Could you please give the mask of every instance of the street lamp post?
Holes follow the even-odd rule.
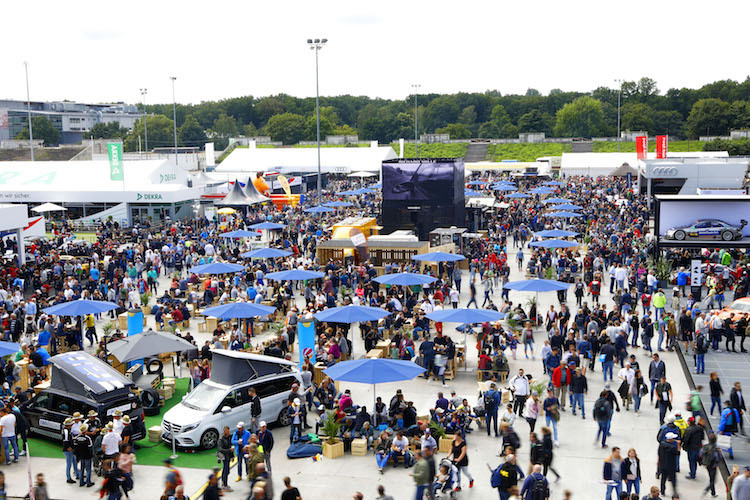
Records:
[[[176,110],[175,87],[175,83],[176,77],[170,77],[172,82],[173,100],[173,115],[174,137],[175,163],[177,166],[178,160],[178,145],[177,138],[176,115]]]
[[[34,154],[33,137],[32,124],[30,104],[30,93],[29,89],[28,68],[28,63],[24,62],[26,82],[27,96],[27,105],[28,123],[29,133],[30,147],[30,151],[31,161],[34,161]]]
[[[415,110],[414,115],[414,122],[415,144],[415,158],[419,157],[418,156],[418,120],[417,116],[418,108],[417,98],[419,89],[422,86],[419,84],[411,84],[412,88],[414,88],[414,106]]]
[[[620,152],[621,122],[620,107],[621,109],[621,99],[622,79],[614,79],[618,84],[618,96],[617,119],[617,152]]]
[[[321,39],[308,39],[307,42],[311,50],[315,51],[315,67],[316,89],[316,117],[317,139],[317,187],[318,205],[322,202],[321,164],[320,141],[320,123],[319,100],[319,84],[318,53],[327,42],[326,38]]]
[[[141,88],[140,91],[142,98],[144,109],[143,122],[144,120],[144,133],[145,145],[144,149],[147,154],[148,152],[148,140],[147,125],[147,121],[146,100],[147,88]]]

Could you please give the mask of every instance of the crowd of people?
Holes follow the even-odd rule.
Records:
[[[597,444],[612,451],[601,467],[606,496],[640,494],[643,481],[637,451],[606,444],[621,408],[640,416],[645,398],[657,407],[660,430],[657,437],[659,485],[643,498],[660,498],[669,482],[676,496],[681,451],[687,456],[691,480],[700,464],[711,478],[706,490],[716,497],[716,473],[729,437],[743,431],[745,403],[738,383],[725,402],[718,374],[711,373],[709,415],[704,411],[698,386],[687,402],[676,401],[670,380],[678,376],[678,366],[668,368],[659,353],[679,349],[698,375],[705,371],[705,357],[723,349],[744,352],[749,314],[719,315],[714,308],[748,292],[749,274],[736,251],[667,252],[666,258],[674,263],[673,276],[662,276],[651,258],[653,244],[646,201],[621,178],[568,178],[554,193],[581,207],[581,217],[565,222],[547,217],[543,195],[513,201],[487,220],[487,236],[466,242],[467,272],[452,262],[425,267],[409,260],[379,263],[383,273],[424,272],[436,280],[422,287],[383,287],[374,280],[379,271],[373,263],[356,259],[320,262],[315,249],[328,237],[334,217],[308,214],[299,207],[276,210],[249,207],[247,213],[125,228],[110,220],[99,227],[94,241],[80,242],[67,233],[65,223],[51,239],[38,239],[27,249],[31,259],[22,266],[9,259],[0,264],[0,339],[23,343],[18,354],[2,361],[2,388],[7,400],[0,421],[6,463],[13,464],[24,451],[28,423],[19,409],[29,394],[10,390],[21,375],[16,362],[29,360],[29,388],[45,381],[49,357],[68,350],[88,350],[107,360],[107,343],[123,334],[115,327],[105,340],[96,316],[69,318],[45,314],[46,307],[85,297],[117,303],[109,318],[135,307],[149,307],[156,328],[167,329],[196,345],[186,359],[194,386],[210,377],[212,346],[236,350],[261,349],[264,354],[291,359],[297,323],[311,321],[317,311],[348,304],[380,307],[391,313],[382,320],[359,323],[363,351],[349,324],[316,322],[315,358],[328,366],[363,355],[387,337],[391,358],[415,361],[444,386],[446,371],[467,360],[443,326],[426,318],[432,312],[463,304],[505,312],[507,321],[481,324],[476,328],[477,370],[489,386],[479,397],[439,391],[434,405],[421,411],[398,390],[387,405],[380,397],[370,410],[326,378],[316,384],[310,359],[302,360],[302,386],[294,386],[289,396],[290,442],[302,436],[308,428],[320,432],[330,417],[339,421],[339,435],[348,449],[354,439],[366,439],[381,475],[391,466],[410,467],[418,498],[474,486],[466,442],[485,432],[498,440],[502,463],[492,471],[492,485],[503,499],[537,500],[550,497],[549,471],[561,478],[552,464],[564,421],[576,417],[593,419]],[[115,499],[133,490],[134,451],[123,415],[102,423],[98,415],[73,415],[65,424],[61,435],[68,482],[92,487],[92,467],[103,476],[102,494]],[[246,470],[253,498],[273,498],[271,459],[274,435],[253,414],[234,429],[224,428],[216,454],[222,467],[211,474],[205,498],[217,498],[221,491],[230,492],[230,462],[237,460],[237,482]],[[185,326],[200,308],[235,300],[276,305],[280,330],[260,344],[254,322],[218,326],[201,346]],[[515,304],[504,287],[514,268],[529,277],[553,278],[570,283],[571,291],[557,292],[558,304],[540,311],[536,300]],[[260,222],[279,222],[285,228],[269,232],[271,246],[290,251],[289,257],[255,260],[240,257],[250,246],[220,237],[221,233]],[[563,229],[576,232],[586,248],[546,249],[527,245],[543,229]],[[696,300],[688,290],[688,260],[700,257],[706,264],[706,299]],[[193,266],[218,261],[244,263],[245,269],[234,274],[203,276],[190,271]],[[285,268],[322,271],[322,279],[276,282],[265,275]],[[352,198],[348,214],[374,214],[379,204],[378,192]],[[180,472],[169,462],[164,497],[184,498]],[[584,406],[595,371],[601,370],[604,387],[590,409]],[[321,202],[336,200],[349,181],[333,180]],[[516,366],[519,346],[538,368],[524,371]],[[452,439],[447,459],[436,459],[440,437]],[[746,491],[747,476],[735,474],[733,490]],[[521,467],[517,449],[529,447],[529,467]],[[300,497],[287,477],[283,500]],[[5,239],[0,250],[14,252],[14,240]],[[521,180],[519,190],[529,189],[533,181]],[[716,424],[710,424],[716,406],[720,407]],[[611,301],[601,298],[607,288]]]

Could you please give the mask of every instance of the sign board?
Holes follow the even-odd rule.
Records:
[[[215,152],[214,143],[210,142],[205,144],[205,150],[206,166],[216,166],[215,156]]]
[[[656,159],[663,159],[667,158],[668,146],[668,136],[664,135],[660,135],[656,137]]]
[[[637,158],[640,160],[647,158],[648,144],[648,136],[637,136],[636,139],[636,144]]]
[[[698,303],[702,298],[702,269],[701,265],[702,261],[698,259],[692,259],[690,267],[690,277],[691,293],[694,300]]]
[[[117,181],[124,181],[123,162],[123,154],[122,143],[107,143],[107,148],[110,167],[110,179]]]

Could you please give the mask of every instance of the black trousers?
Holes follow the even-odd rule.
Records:
[[[522,416],[526,401],[526,397],[525,395],[523,396],[516,396],[514,399],[514,406],[513,410],[515,414],[516,413],[520,416]]]

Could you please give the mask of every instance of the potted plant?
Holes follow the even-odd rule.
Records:
[[[664,289],[668,287],[672,271],[672,266],[671,262],[662,256],[657,259],[650,258],[648,261],[648,266],[653,272],[658,283],[658,287]]]
[[[326,439],[323,443],[322,448],[323,455],[328,458],[333,459],[344,456],[344,444],[338,437],[340,429],[340,423],[336,419],[336,413],[328,409],[327,414],[327,418],[323,426],[323,429],[326,435]]]
[[[110,322],[108,322],[104,324],[102,328],[103,336],[104,339],[108,339],[111,334],[112,331],[115,327],[114,323]]]
[[[149,301],[152,294],[149,292],[145,292],[141,294],[140,295],[141,305],[141,309],[144,316],[148,315],[150,313],[150,309],[148,306]]]
[[[544,272],[545,276],[545,279],[551,280],[555,279],[556,272],[554,268],[551,266],[547,268],[546,268]]]
[[[442,426],[435,421],[430,419],[429,426],[431,431],[431,435],[438,441],[438,448],[439,452],[449,453],[451,450],[453,438],[452,437],[448,437],[444,430]]]

